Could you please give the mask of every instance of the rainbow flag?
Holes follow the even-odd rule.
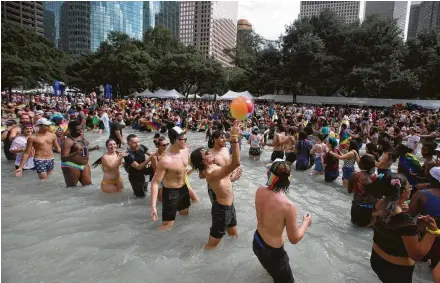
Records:
[[[416,176],[411,175],[414,174],[418,174],[422,171],[422,167],[420,163],[414,155],[410,153],[407,153],[404,157],[400,157],[398,167],[399,174],[400,173],[404,174],[408,179],[409,183],[414,186],[417,182]]]
[[[152,130],[150,131],[155,131],[160,130],[161,125],[160,124],[155,122],[154,119],[152,121],[148,121],[146,125],[148,129]]]
[[[350,141],[350,135],[349,135],[347,130],[346,130],[342,132],[341,132],[339,137],[340,143],[340,145],[348,145]]]

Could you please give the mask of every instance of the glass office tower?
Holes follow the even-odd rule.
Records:
[[[43,8],[46,13],[44,13],[45,21],[50,22],[48,21],[52,21],[52,19],[47,19],[47,17],[52,17],[53,15],[54,26],[52,25],[44,25],[44,33],[46,38],[54,42],[54,43],[58,48],[60,44],[59,42],[60,40],[60,19],[61,7],[64,2],[65,1],[45,1],[43,7]]]
[[[178,1],[145,1],[143,5],[143,29],[145,32],[148,28],[158,26],[162,26],[170,29],[173,34],[176,38],[179,38],[179,31],[180,5]]]

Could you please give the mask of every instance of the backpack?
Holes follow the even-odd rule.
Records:
[[[129,173],[129,168],[132,166],[127,164],[129,163],[124,162],[124,165],[123,165],[126,172]],[[142,145],[140,145],[140,149],[145,153],[149,150],[148,149],[146,146]],[[131,150],[127,150],[127,153],[128,151],[130,157],[134,160],[134,154]]]

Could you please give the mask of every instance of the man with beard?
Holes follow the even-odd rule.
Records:
[[[189,213],[189,208],[191,204],[189,190],[185,180],[189,158],[188,149],[186,145],[187,138],[185,132],[179,127],[175,126],[167,132],[170,140],[171,146],[165,153],[158,163],[154,177],[152,181],[151,192],[151,216],[154,222],[158,220],[156,205],[158,194],[159,183],[163,182],[162,197],[162,223],[160,227],[161,230],[173,227],[177,211],[182,215],[187,216]]]
[[[237,224],[235,208],[233,202],[232,182],[230,176],[232,172],[240,166],[240,152],[238,142],[238,137],[240,130],[238,126],[238,122],[235,122],[231,130],[232,158],[231,162],[221,167],[215,164],[215,159],[207,149],[201,148],[194,150],[191,154],[191,162],[196,169],[204,173],[209,187],[215,194],[215,199],[213,203],[211,211],[212,219],[212,225],[210,230],[210,234],[208,242],[204,248],[215,248],[220,242],[226,231],[231,236],[237,236]]]
[[[91,184],[91,171],[88,163],[89,159],[89,151],[98,150],[101,148],[98,146],[88,149],[89,142],[84,138],[83,131],[83,126],[76,120],[69,122],[68,127],[69,134],[62,143],[61,156],[61,166],[65,182],[68,187],[77,185],[78,181],[84,186]]]
[[[223,167],[231,163],[231,155],[226,145],[226,141],[225,132],[220,130],[216,130],[212,135],[214,142],[214,147],[209,150],[209,154],[213,157],[215,164],[221,167]],[[234,182],[240,178],[243,170],[239,167],[234,170],[230,176],[232,182]],[[210,198],[212,204],[214,204],[216,199],[216,195],[208,182],[208,194]],[[205,178],[204,172],[200,172],[199,175],[200,178]]]
[[[56,135],[50,132],[50,128],[51,122],[44,118],[42,118],[36,122],[36,126],[39,126],[39,130],[36,134],[29,137],[27,143],[26,148],[23,154],[19,167],[15,171],[15,175],[21,178],[23,169],[33,149],[35,150],[34,161],[35,168],[40,180],[45,181],[54,169],[54,158],[53,149],[59,153],[60,151],[60,147],[57,142],[57,138]]]

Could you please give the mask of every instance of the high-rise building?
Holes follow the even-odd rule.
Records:
[[[61,46],[60,45],[60,25],[61,11],[61,7],[64,1],[45,1],[43,6],[44,12],[44,36],[48,39],[54,42],[57,47]],[[52,20],[54,23],[54,28],[52,25]],[[50,23],[50,25],[47,25],[46,22]],[[54,38],[53,36],[54,33]]]
[[[84,53],[90,52],[91,40],[90,26],[91,26],[90,16],[91,12],[90,2],[82,1],[66,1],[61,5],[60,22],[60,43],[59,47],[74,56],[78,56]]]
[[[1,1],[1,13],[2,21],[9,22],[14,22],[22,27],[27,28],[34,30],[39,34],[42,35],[44,34],[43,11],[43,1]]]
[[[177,1],[144,1],[143,4],[143,31],[145,32],[148,28],[158,26],[162,26],[170,29],[175,38],[179,39],[180,3]]]
[[[372,15],[377,15],[397,20],[397,24],[402,31],[402,36],[406,29],[406,21],[408,1],[366,1],[365,13],[365,17]]]
[[[262,49],[267,49],[271,48],[278,49],[280,48],[280,42],[277,40],[275,40],[263,39],[261,46]]]
[[[345,20],[345,22],[350,23],[359,20],[360,16],[360,9],[361,1],[300,1],[300,13],[299,17],[302,18],[314,16],[319,15],[323,11],[327,9],[336,13],[337,15]]]
[[[408,23],[407,40],[410,40],[415,38],[416,37],[418,25],[420,8],[420,3],[416,4],[413,4],[411,3],[409,19]]]
[[[249,44],[248,39],[249,41],[249,37],[252,32],[252,26],[250,22],[244,19],[240,19],[237,23],[237,40],[236,38],[237,44],[237,48],[241,48]]]
[[[44,10],[43,14],[44,32],[44,37],[49,40],[55,44],[56,35],[55,16],[54,12],[48,10]]]
[[[420,5],[419,19],[418,23],[417,30],[418,33],[424,30],[440,29],[440,2],[434,1],[423,1]]]
[[[223,53],[224,49],[236,47],[238,5],[237,1],[180,1],[180,41],[186,45],[192,45],[206,56],[213,57],[225,66],[231,66],[230,58]]]

